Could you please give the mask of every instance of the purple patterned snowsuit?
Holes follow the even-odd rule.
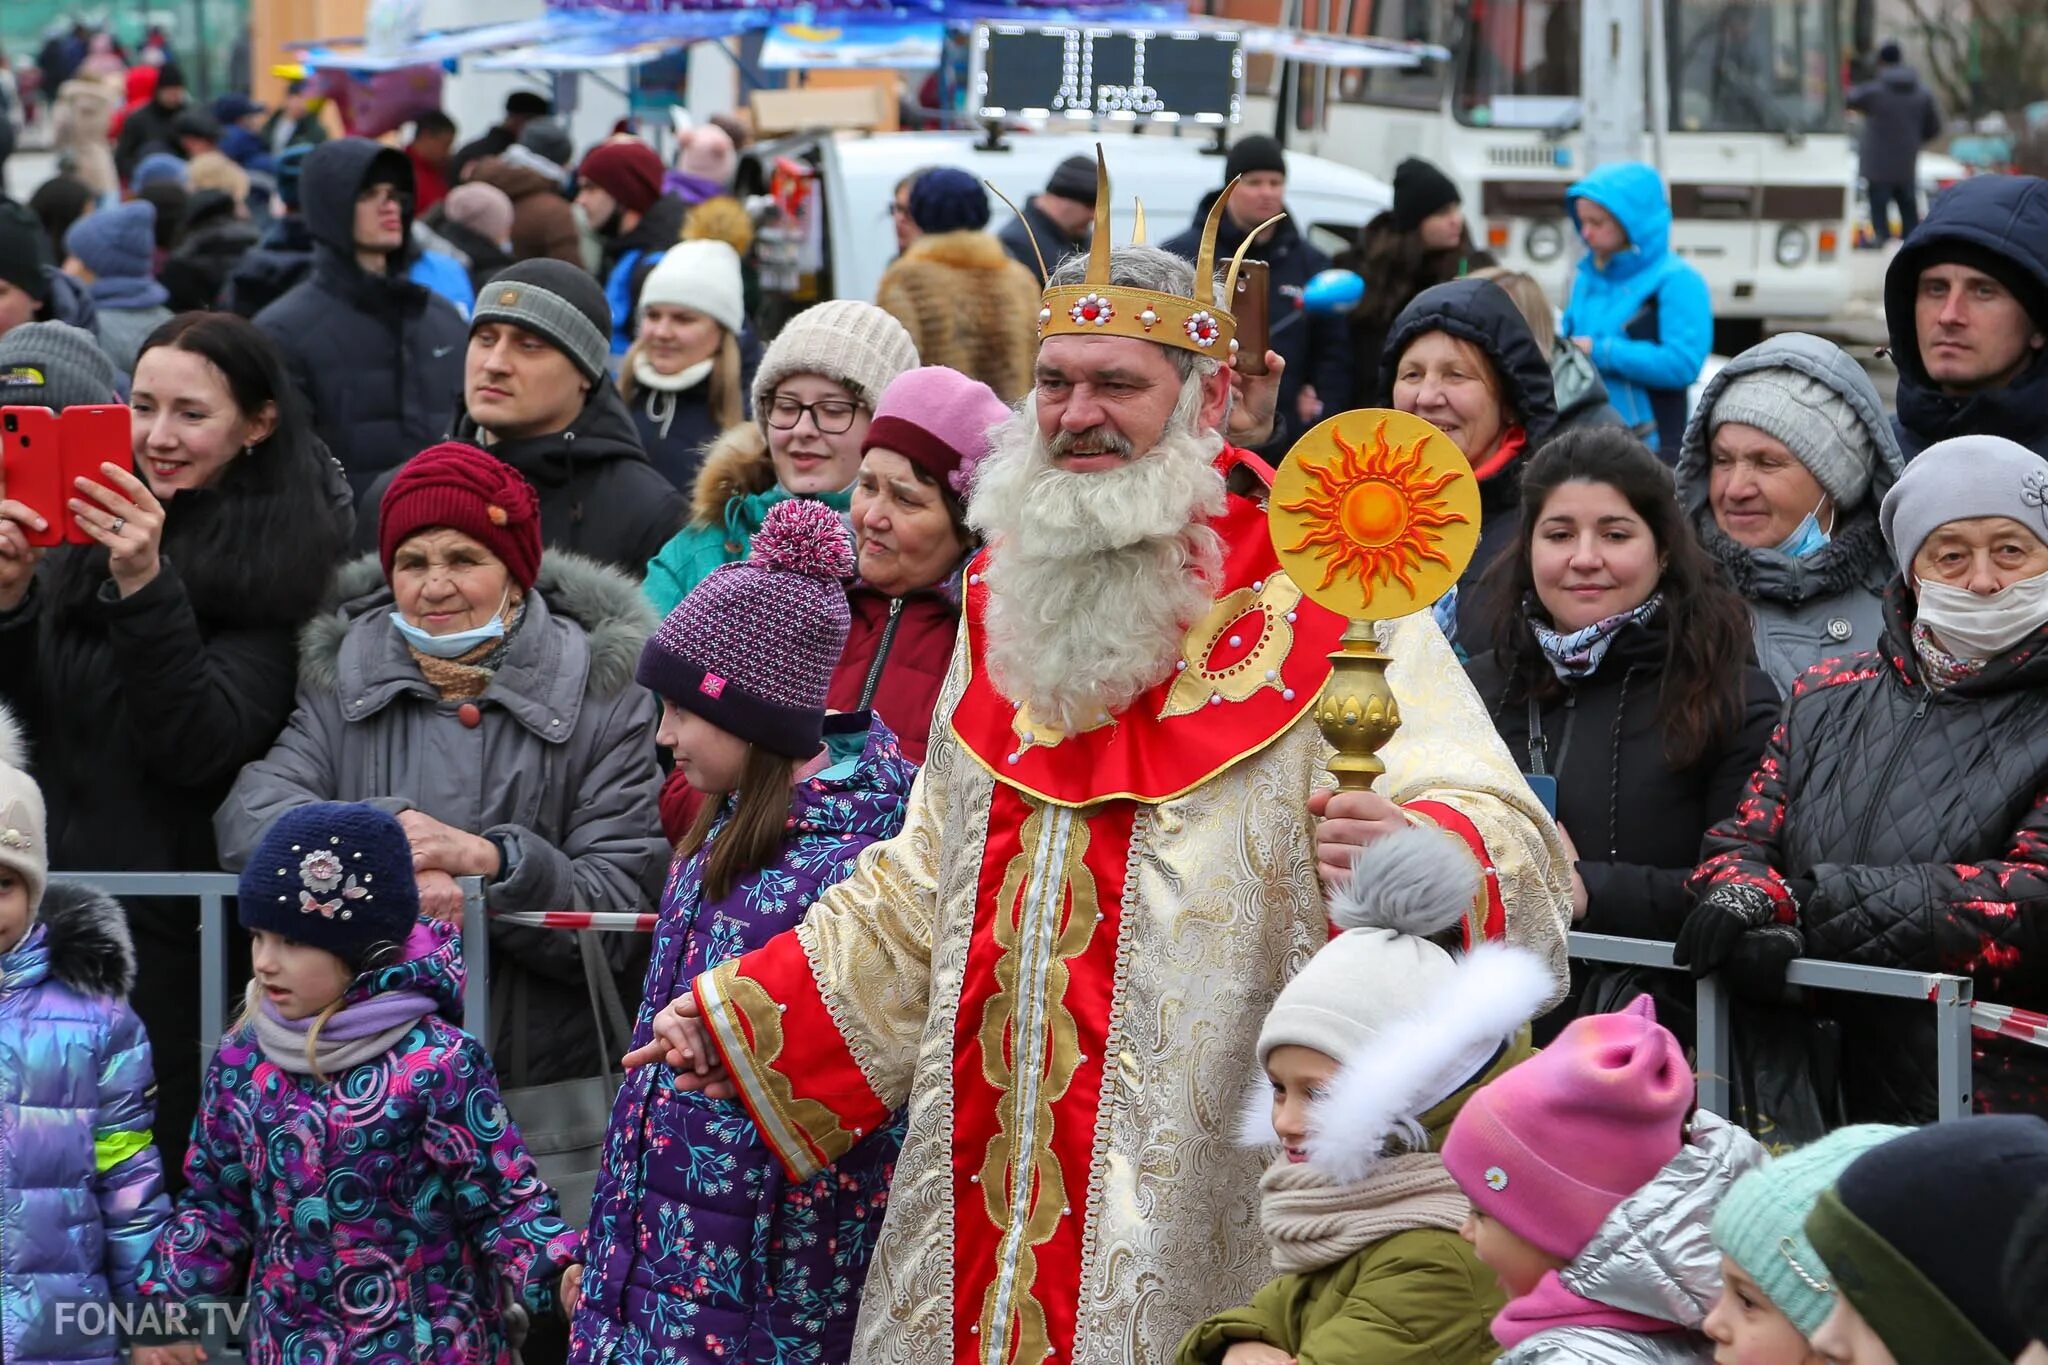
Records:
[[[901,1137],[900,1119],[809,1181],[790,1182],[740,1103],[672,1090],[670,1068],[657,1064],[629,1073],[612,1114],[586,1242],[586,1270],[572,1332],[571,1361],[618,1365],[720,1361],[823,1365],[847,1360],[860,1295]],[[700,892],[705,849],[671,867],[633,1044],[650,1041],[653,1016],[703,971],[759,946],[799,922],[820,892],[848,875],[860,850],[899,831],[915,771],[878,718],[865,733],[840,731],[867,718],[829,716],[826,736],[836,764],[797,784],[788,839],[779,863],[738,881],[723,900],[706,905]]]
[[[501,1287],[510,1284],[531,1314],[555,1310],[554,1283],[576,1245],[501,1102],[496,1078],[482,1046],[448,1020],[459,1019],[464,974],[455,930],[423,922],[413,933],[406,960],[359,977],[347,1000],[393,991],[427,993],[439,1006],[380,1059],[354,1067],[324,1083],[267,1061],[247,1024],[226,1036],[206,1076],[186,1166],[187,1186],[143,1270],[144,1293],[179,1301],[250,1293],[248,1359],[260,1365],[306,1362],[434,1362],[469,1365],[509,1362],[501,1310]]]

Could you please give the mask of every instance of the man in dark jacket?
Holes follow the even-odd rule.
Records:
[[[1884,296],[1891,357],[1898,371],[1895,425],[1902,450],[1909,459],[1933,442],[1959,435],[1996,435],[2012,439],[2048,459],[2048,220],[2048,182],[2028,176],[1982,176],[1962,182],[1943,194],[1888,266]]]
[[[1864,115],[1859,147],[1859,174],[1867,183],[1873,229],[1879,247],[1890,239],[1889,207],[1895,203],[1899,209],[1902,237],[1911,237],[1919,222],[1917,191],[1917,160],[1920,149],[1941,131],[1941,115],[1934,95],[1921,84],[1915,69],[1903,63],[1899,44],[1887,41],[1880,49],[1877,77],[1850,89],[1846,106]]]
[[[286,212],[272,219],[257,246],[242,256],[230,276],[224,306],[243,317],[253,318],[303,280],[313,268],[313,240],[301,212],[300,183],[304,162],[315,144],[305,143],[290,145],[276,160],[276,193]]]
[[[661,193],[664,168],[659,156],[643,142],[606,142],[586,155],[578,171],[579,189],[576,202],[604,243],[599,273],[614,321],[610,354],[622,357],[630,344],[638,285],[657,258],[679,239],[686,206],[678,195]]]
[[[309,154],[301,172],[300,193],[307,228],[315,242],[312,274],[254,317],[255,324],[276,342],[302,395],[310,405],[316,428],[360,495],[383,472],[446,435],[460,389],[465,326],[455,306],[409,279],[412,171],[402,152],[358,137],[324,142]]]
[[[312,108],[313,99],[307,80],[299,79],[287,84],[285,103],[263,123],[260,136],[274,155],[282,156],[289,148],[297,146],[312,147],[328,140],[328,131]]]
[[[167,63],[161,69],[156,88],[150,100],[126,115],[114,151],[116,168],[124,183],[131,177],[137,164],[149,153],[157,151],[177,152],[180,145],[175,125],[189,98],[183,73],[175,63]]]
[[[1303,306],[1307,280],[1330,266],[1327,257],[1310,243],[1290,216],[1263,232],[1246,256],[1269,263],[1270,346],[1285,360],[1273,438],[1257,452],[1275,463],[1326,412],[1340,412],[1348,406],[1353,377],[1347,321],[1339,314],[1310,315]],[[1215,251],[1220,268],[1260,223],[1284,211],[1286,168],[1283,150],[1274,138],[1256,134],[1233,145],[1226,162],[1224,181],[1239,181],[1219,228]],[[1197,256],[1205,220],[1221,189],[1203,197],[1191,229],[1163,243],[1165,249],[1192,261]]]
[[[481,136],[457,149],[449,160],[446,169],[446,183],[451,187],[462,182],[471,163],[487,157],[501,156],[515,144],[526,125],[534,119],[550,117],[553,105],[547,98],[533,91],[516,90],[507,96],[501,121]]]
[[[1041,279],[1067,255],[1089,249],[1097,195],[1097,168],[1093,159],[1078,155],[1064,159],[1055,169],[1043,192],[1027,201],[1017,217],[996,234],[1007,251]]]
[[[464,368],[463,407],[451,438],[484,447],[525,476],[539,495],[543,543],[619,567],[638,580],[650,558],[683,526],[688,513],[683,495],[648,461],[628,410],[607,374],[612,319],[602,291],[590,274],[560,261],[535,260],[516,263],[491,281],[480,294],[470,328]],[[388,471],[368,497],[358,529],[358,548],[376,547],[375,510],[390,479]]]

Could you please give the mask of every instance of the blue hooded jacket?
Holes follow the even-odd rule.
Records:
[[[1613,216],[1627,234],[1631,245],[1600,268],[1589,253],[1580,261],[1562,321],[1565,336],[1592,338],[1591,358],[1604,381],[1614,408],[1656,450],[1667,427],[1674,456],[1685,418],[1684,391],[1697,379],[1712,345],[1713,314],[1709,289],[1699,273],[1670,250],[1671,213],[1663,182],[1653,167],[1637,161],[1601,166],[1567,190],[1566,204],[1576,227],[1580,199],[1592,200]]]

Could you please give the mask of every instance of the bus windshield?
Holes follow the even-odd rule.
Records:
[[[1477,126],[1524,128],[1567,128],[1579,118],[1581,5],[1578,0],[1469,0],[1458,55],[1454,111],[1460,122]]]
[[[1666,24],[1670,53],[1670,130],[1677,132],[1768,132],[1793,134],[1840,130],[1843,125],[1842,101],[1835,61],[1838,49],[1832,0],[1668,0]]]

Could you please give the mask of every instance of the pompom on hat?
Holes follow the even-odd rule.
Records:
[[[1309,1111],[1308,1160],[1340,1182],[1361,1180],[1398,1137],[1412,1150],[1423,1146],[1420,1118],[1474,1082],[1560,986],[1547,965],[1526,950],[1490,943],[1456,955],[1436,941],[1455,932],[1484,894],[1483,874],[1465,843],[1443,830],[1421,827],[1394,832],[1357,851],[1350,881],[1332,896],[1331,919],[1341,931],[1281,990],[1261,1029],[1256,1050],[1262,1066],[1278,1046],[1303,1046],[1340,1062],[1339,1071]],[[1272,1143],[1270,1091],[1261,1084],[1248,1104],[1240,1135],[1250,1146]]]
[[[446,527],[470,536],[506,563],[512,579],[524,590],[531,590],[538,573],[543,551],[537,495],[521,474],[485,451],[463,443],[447,442],[426,449],[400,467],[385,490],[379,509],[379,556],[388,580],[397,550],[406,540],[423,531]]]
[[[1650,996],[1642,995],[1620,1012],[1575,1018],[1548,1048],[1476,1091],[1457,1117],[1442,1151],[1446,1168],[1477,1209],[1544,1252],[1569,1262],[1585,1248],[1610,1213],[1676,1156],[1684,1140],[1683,1125],[1694,1103],[1694,1079],[1678,1039],[1657,1023]]]
[[[18,722],[4,705],[0,705],[0,865],[18,875],[26,885],[30,915],[37,911],[48,883],[49,857],[45,801],[38,785],[28,772],[26,744]]]
[[[851,539],[836,512],[813,499],[789,498],[773,506],[752,541],[750,558],[716,569],[681,601],[643,648],[636,679],[673,704],[750,743],[796,760],[812,757],[821,746],[827,689],[851,626],[845,584],[856,571]]]
[[[358,967],[379,944],[405,942],[420,914],[410,843],[395,817],[371,804],[322,802],[298,806],[281,815],[261,837],[238,878],[238,920],[246,930],[271,932],[325,950]]]

